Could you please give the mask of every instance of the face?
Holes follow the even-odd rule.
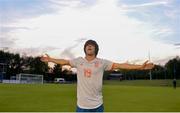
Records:
[[[95,46],[94,46],[90,44],[88,44],[85,49],[86,53],[86,55],[92,56],[95,55]]]

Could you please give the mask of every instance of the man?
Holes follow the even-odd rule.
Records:
[[[176,88],[176,79],[174,77],[173,82],[173,86],[175,90]]]
[[[140,70],[147,69],[151,69],[155,66],[151,63],[147,63],[147,61],[142,65],[135,65],[124,63],[116,63],[106,60],[98,58],[97,59],[98,50],[99,52],[99,47],[95,40],[87,40],[84,46],[85,58],[81,57],[79,57],[75,59],[70,60],[60,59],[56,59],[52,58],[47,55],[46,57],[42,57],[41,60],[45,62],[52,62],[58,64],[65,65],[69,65],[72,67],[78,68],[77,69],[77,112],[103,112],[104,108],[103,109],[103,104],[102,87],[103,73],[105,70],[122,69],[135,69]]]

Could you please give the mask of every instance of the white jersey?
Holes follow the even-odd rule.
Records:
[[[87,109],[91,109],[96,108],[103,104],[102,87],[103,78],[103,74],[105,70],[109,70],[113,68],[112,67],[113,63],[110,61],[102,59],[96,58],[95,59],[91,61],[87,61],[85,58],[79,57],[70,61],[70,65],[76,68],[77,68],[77,105],[81,108]]]

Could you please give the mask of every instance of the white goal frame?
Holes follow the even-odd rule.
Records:
[[[20,81],[19,82],[19,83],[26,84],[43,84],[43,75],[33,74],[21,73],[16,75],[16,80]]]

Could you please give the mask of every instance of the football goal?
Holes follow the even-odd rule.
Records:
[[[33,74],[19,73],[21,74],[17,74],[16,76],[16,80],[20,81],[18,82],[20,83],[24,84],[22,83],[27,84],[43,84],[43,75]]]

